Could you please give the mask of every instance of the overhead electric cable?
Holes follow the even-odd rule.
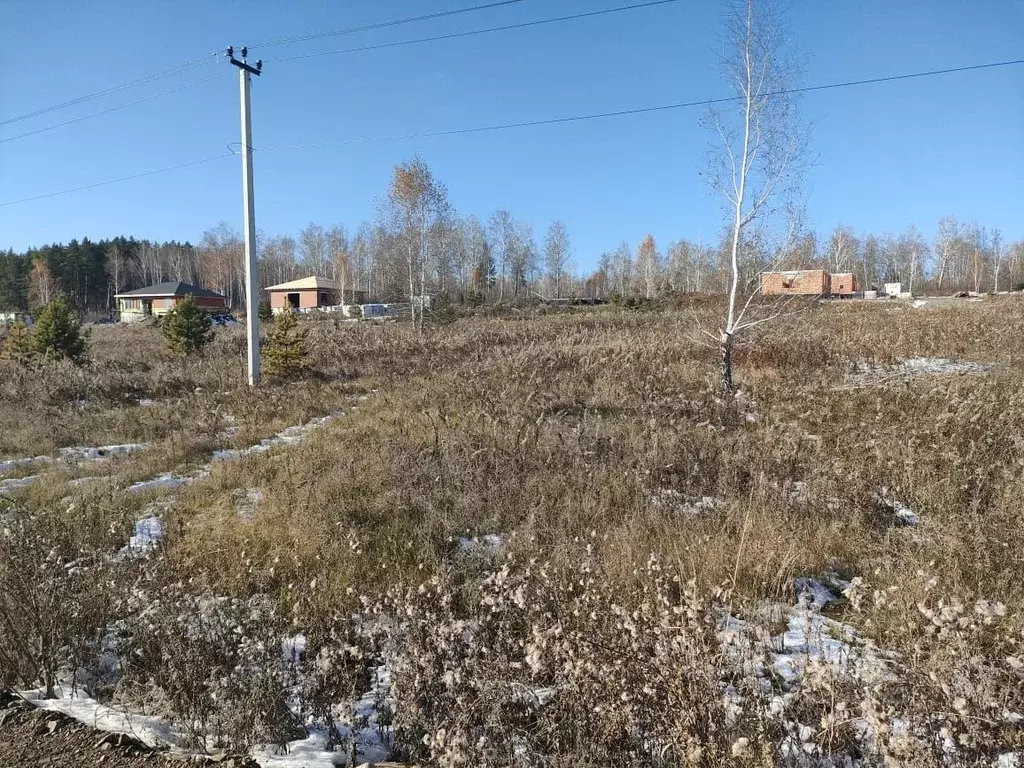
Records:
[[[261,48],[320,39],[337,36],[431,20],[465,14],[520,3],[524,0],[498,0],[494,2],[469,7],[380,22],[374,22],[347,28],[282,37],[248,44],[249,49]]]
[[[460,9],[455,9],[417,16],[378,22],[342,29],[311,33],[268,40],[249,46],[250,48],[258,46],[267,47],[343,35],[470,13],[519,3],[525,0],[497,0],[493,2]],[[72,106],[119,91],[147,84],[163,77],[190,69],[221,56],[221,52],[217,51],[211,54],[187,60],[179,64],[157,72],[146,75],[19,115],[0,119],[0,127],[35,117]]]
[[[92,113],[13,136],[0,139],[0,144],[6,143],[59,128],[77,123],[147,102],[159,98],[221,78],[225,72],[192,82],[171,89],[147,96],[137,100],[120,104]]]
[[[408,139],[435,137],[495,131],[527,127],[560,124],[631,115],[659,112],[735,101],[739,97],[719,97],[708,99],[673,103],[647,107],[492,125],[383,137],[320,142],[305,144],[285,145],[253,150],[264,152]],[[905,80],[1018,65],[1024,64],[1023,58],[972,65],[839,82],[780,90],[767,95],[778,95],[803,93]],[[55,192],[0,203],[1,207],[72,193],[210,162],[237,154],[230,151],[223,154],[177,165]]]
[[[238,154],[230,151],[218,155],[175,165],[138,173],[123,177],[103,181],[81,186],[0,203],[0,208],[26,202],[34,201],[87,190],[99,187],[123,182],[207,163],[233,156]]]
[[[499,124],[379,137],[326,141],[313,143],[254,148],[257,152],[267,152],[328,146],[369,143],[489,132],[539,126],[569,123],[674,110],[702,106],[707,106],[735,101],[741,97],[729,96],[681,102],[645,107]],[[905,80],[1024,64],[1024,59],[1015,59],[981,64],[879,77],[792,88],[763,94],[764,97],[803,93]]]
[[[90,93],[20,115],[0,120],[0,127],[88,101],[116,92],[152,82],[163,77],[190,69],[201,65],[206,62],[216,60],[212,57],[221,56],[220,52],[186,61],[172,67]]]
[[[315,52],[284,57],[264,59],[264,61],[279,63],[317,57],[360,52],[468,37],[483,34],[526,28],[599,16],[680,2],[678,0],[649,0],[651,1],[562,16],[479,29],[404,40],[329,51]]]

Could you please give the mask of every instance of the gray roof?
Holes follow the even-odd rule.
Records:
[[[227,298],[223,295],[207,289],[180,281],[169,281],[158,284],[118,294],[115,298],[126,297],[181,297],[189,295],[199,298]]]

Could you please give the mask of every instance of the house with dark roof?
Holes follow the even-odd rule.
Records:
[[[166,315],[186,296],[193,296],[197,305],[211,311],[223,310],[227,308],[227,298],[223,295],[195,285],[179,281],[170,281],[115,295],[121,322],[133,322],[149,317]]]

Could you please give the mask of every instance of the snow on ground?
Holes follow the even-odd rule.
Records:
[[[666,488],[658,488],[653,490],[650,496],[650,505],[659,508],[666,508],[681,512],[690,516],[696,516],[700,514],[713,511],[722,504],[722,500],[711,496],[689,497],[676,489]]]
[[[154,716],[128,712],[105,705],[69,689],[58,689],[56,699],[45,699],[42,690],[22,692],[24,698],[42,709],[62,712],[96,729],[129,734],[151,746],[181,748],[186,741],[167,720]],[[389,709],[390,672],[385,666],[375,668],[373,687],[356,703],[354,715],[358,763],[385,760],[390,751],[390,727],[379,722],[381,705]],[[289,743],[283,753],[278,746],[268,745],[253,750],[253,757],[265,768],[327,768],[347,763],[351,750],[351,743],[340,752],[327,750],[329,739],[326,729],[320,724],[308,722],[308,737]],[[126,491],[175,490],[208,476],[212,462],[248,454],[265,452],[276,446],[295,444],[307,438],[308,434],[336,417],[331,414],[285,430],[246,449],[216,452],[209,463],[192,474],[165,473],[130,485]],[[163,535],[162,514],[176,502],[178,496],[173,493],[145,506],[127,544],[117,553],[117,557],[144,556],[157,545]],[[137,443],[113,446],[79,447],[62,450],[61,457],[71,461],[90,461],[128,453],[146,447]],[[305,636],[300,634],[283,642],[282,652],[297,657],[305,651]],[[37,480],[39,476],[0,481],[0,494],[26,486]],[[263,496],[258,489],[249,489],[245,494],[250,515]],[[500,547],[501,536],[484,537],[488,547]],[[26,464],[30,460],[10,460],[9,468]],[[348,729],[341,727],[342,735],[348,737]],[[80,478],[80,482],[102,478]],[[240,504],[239,514],[244,514]]]
[[[12,492],[22,489],[36,482],[40,479],[41,475],[31,475],[26,477],[10,479],[0,481],[0,496],[4,496],[8,495]]]
[[[920,522],[920,516],[911,508],[903,502],[890,496],[888,489],[882,488],[880,492],[876,495],[877,502],[884,507],[892,512],[896,523],[905,526],[917,526]]]
[[[155,716],[129,712],[102,704],[96,700],[58,686],[56,699],[46,699],[42,690],[21,691],[20,695],[39,708],[48,711],[61,712],[89,726],[103,731],[128,734],[154,748],[169,747],[181,748],[185,743],[184,737],[165,719]]]
[[[195,477],[183,476],[176,475],[172,473],[163,473],[151,479],[134,483],[127,488],[127,493],[134,493],[144,491],[164,489],[174,489],[185,485],[195,479]]]
[[[30,466],[39,463],[47,463],[53,460],[48,456],[36,456],[17,459],[12,459],[0,461],[0,475],[6,475],[16,468],[24,466]]]
[[[213,456],[213,461],[230,459],[252,454],[265,452],[277,446],[284,445],[291,445],[303,441],[311,432],[336,418],[337,414],[333,414],[315,418],[303,424],[289,427],[272,437],[264,439],[258,444],[239,449],[225,449],[214,451]]]
[[[235,501],[235,510],[237,515],[241,518],[248,520],[255,518],[258,509],[263,500],[264,495],[262,490],[254,488],[248,488],[242,493],[238,494]]]
[[[134,534],[130,538],[128,544],[118,553],[124,556],[132,553],[147,552],[155,547],[163,537],[163,525],[159,516],[150,515],[139,520],[135,524]]]
[[[853,378],[868,382],[883,382],[888,380],[928,375],[961,374],[987,372],[996,367],[990,363],[957,361],[946,358],[928,357],[917,357],[901,360],[892,365],[885,365],[873,362],[861,361],[854,364]]]
[[[307,722],[306,727],[309,734],[306,738],[289,742],[285,752],[278,746],[270,745],[254,748],[251,754],[263,768],[332,768],[337,765],[348,765],[352,746],[348,739],[352,732],[347,727],[339,726],[345,742],[338,750],[328,750],[329,737],[325,728],[317,723]],[[372,687],[355,703],[355,744],[357,752],[356,765],[386,760],[391,750],[391,732],[389,726],[381,724],[379,719],[381,707],[390,708],[387,697],[390,690],[390,671],[384,664],[373,669]],[[285,651],[297,652],[298,644],[304,646],[305,638],[297,635]]]
[[[69,462],[78,463],[89,461],[94,461],[111,457],[123,455],[145,449],[149,445],[137,443],[122,444],[90,447],[91,446],[74,446],[62,448],[59,452],[62,459]]]
[[[481,536],[471,537],[459,537],[455,542],[455,553],[463,557],[487,559],[498,552],[505,542],[505,534],[486,534]]]
[[[865,643],[852,626],[821,615],[821,610],[840,599],[833,588],[841,590],[851,585],[833,574],[829,574],[831,587],[816,579],[800,578],[794,580],[794,586],[798,594],[797,604],[788,610],[786,630],[774,640],[776,649],[772,654],[772,667],[787,685],[799,684],[808,665],[814,662],[821,662],[841,674],[852,665],[873,665],[881,663],[872,647]]]

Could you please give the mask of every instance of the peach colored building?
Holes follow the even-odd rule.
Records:
[[[294,310],[306,310],[337,306],[341,304],[364,304],[366,296],[364,291],[350,290],[346,289],[343,302],[340,288],[331,280],[316,276],[313,276],[272,286],[265,288],[270,297],[271,308],[276,314],[289,307]]]

